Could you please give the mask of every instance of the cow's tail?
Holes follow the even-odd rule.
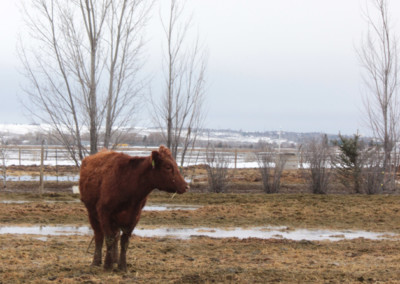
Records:
[[[87,248],[86,254],[87,253],[91,254],[89,251],[90,248],[93,242],[94,238],[94,236],[93,236]]]

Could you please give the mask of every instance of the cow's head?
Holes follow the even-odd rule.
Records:
[[[174,159],[171,154],[170,150],[164,146],[160,146],[159,151],[153,151],[151,156],[152,158],[152,170],[154,173],[154,182],[157,188],[164,191],[181,194],[189,190],[189,186],[182,176]]]

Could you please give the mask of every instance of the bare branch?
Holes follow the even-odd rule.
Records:
[[[31,0],[25,7],[26,19],[32,39],[40,48],[31,48],[21,45],[19,52],[21,60],[25,68],[25,74],[31,83],[25,89],[34,108],[30,108],[32,116],[53,125],[57,138],[70,152],[77,164],[87,154],[82,137],[82,131],[89,132],[90,155],[97,152],[101,132],[104,126],[104,145],[109,146],[111,141],[116,141],[118,130],[132,122],[138,103],[137,97],[145,84],[138,79],[142,64],[143,32],[153,1],[137,0],[102,0],[98,1],[88,0]],[[32,8],[37,13],[29,13]]]
[[[194,145],[198,131],[202,124],[204,118],[205,78],[206,67],[207,58],[203,49],[200,45],[198,36],[192,45],[187,38],[191,27],[191,17],[187,21],[184,17],[184,5],[183,1],[175,0],[171,0],[169,8],[168,20],[161,19],[166,41],[166,54],[164,60],[164,68],[165,92],[160,102],[156,103],[153,100],[155,121],[162,130],[167,145],[171,150],[174,157],[176,158],[178,153],[178,148],[181,147],[181,165],[183,165],[186,153],[190,147]]]
[[[398,85],[398,74],[399,70],[397,45],[398,41],[397,36],[392,29],[389,16],[389,6],[387,0],[370,0],[373,9],[369,9],[368,4],[364,13],[365,20],[368,26],[368,31],[366,36],[361,43],[360,47],[357,51],[359,59],[364,71],[363,78],[365,88],[364,101],[364,105],[369,126],[375,137],[383,145],[384,156],[383,167],[388,173],[393,166],[391,155],[399,136],[399,132],[398,121],[400,117]]]

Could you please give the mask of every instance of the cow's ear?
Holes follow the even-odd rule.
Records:
[[[159,153],[164,156],[171,156],[171,154],[170,150],[166,147],[162,145],[159,147]]]
[[[153,169],[159,164],[160,160],[160,153],[157,151],[152,151],[152,156],[151,154],[152,160],[152,167]]]

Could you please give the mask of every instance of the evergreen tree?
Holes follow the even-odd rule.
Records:
[[[335,145],[339,147],[340,152],[335,162],[335,166],[337,174],[342,183],[346,186],[352,186],[356,193],[361,193],[362,173],[362,152],[363,144],[360,140],[360,134],[354,134],[354,136],[349,138],[343,136],[339,133],[339,140],[335,142]]]

